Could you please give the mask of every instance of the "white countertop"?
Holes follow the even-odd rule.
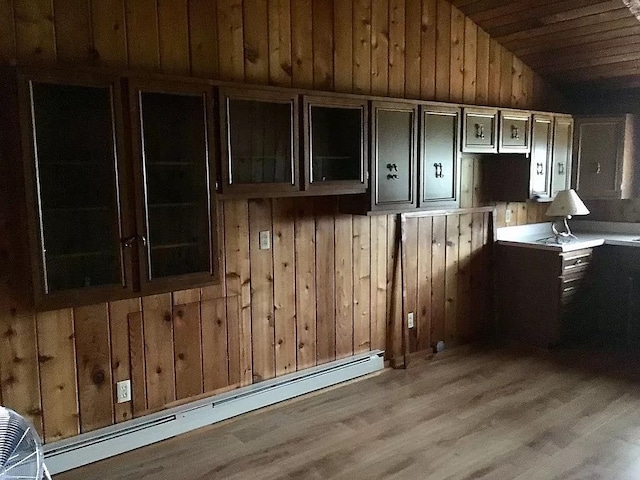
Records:
[[[569,225],[576,238],[561,244],[555,243],[550,222],[519,226],[498,228],[496,241],[500,244],[564,252],[594,247],[605,244],[633,247],[640,247],[640,236],[640,224],[636,223],[595,222],[591,221],[570,221]]]

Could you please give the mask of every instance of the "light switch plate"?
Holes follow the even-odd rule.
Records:
[[[409,329],[414,328],[414,314],[415,313],[411,312],[409,313],[408,314],[408,327]]]
[[[259,249],[262,250],[267,250],[271,248],[271,244],[270,231],[260,231],[259,234]]]

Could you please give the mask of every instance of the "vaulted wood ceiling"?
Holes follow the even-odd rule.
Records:
[[[500,43],[541,75],[559,86],[581,85],[603,88],[619,88],[640,87],[640,21],[632,11],[637,12],[636,7],[640,7],[639,0],[450,0],[453,4],[472,19]]]

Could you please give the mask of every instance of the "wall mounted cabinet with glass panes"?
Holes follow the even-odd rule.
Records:
[[[201,84],[175,85],[131,81],[128,96],[122,77],[66,71],[18,70],[11,68],[2,70],[1,118],[2,130],[2,171],[4,200],[9,207],[10,267],[13,283],[22,299],[26,289],[36,308],[42,309],[91,303],[215,281],[217,258],[214,191],[211,187],[214,171],[208,117],[212,104],[211,86],[205,82]],[[127,103],[131,114],[132,136],[123,128]],[[127,155],[129,139],[134,162]]]

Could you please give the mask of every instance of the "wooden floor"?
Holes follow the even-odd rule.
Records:
[[[55,480],[81,480],[300,479],[529,479],[640,479],[640,361],[599,355],[517,353],[512,350],[470,348],[435,361],[416,360],[407,371],[392,371],[318,395],[227,422],[55,477]]]

